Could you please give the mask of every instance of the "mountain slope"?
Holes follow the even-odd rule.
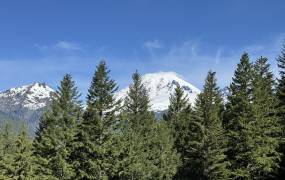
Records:
[[[54,90],[45,84],[43,83],[34,83],[34,84],[22,86],[17,88],[13,88],[6,91],[0,94],[0,112],[11,118],[16,119],[20,122],[26,122],[31,130],[35,130],[38,124],[39,119],[43,112],[46,107],[50,104],[52,95]]]
[[[197,96],[200,92],[200,90],[191,84],[182,79],[179,75],[174,72],[160,72],[156,73],[146,74],[142,76],[142,81],[148,90],[150,98],[151,107],[153,111],[157,112],[161,112],[167,110],[169,104],[169,100],[170,94],[172,94],[177,86],[178,85],[180,85],[183,89],[187,95],[189,99],[191,104],[194,104],[195,100]],[[128,86],[117,93],[116,92],[116,97],[119,99],[124,99],[122,98],[126,97],[128,90]]]

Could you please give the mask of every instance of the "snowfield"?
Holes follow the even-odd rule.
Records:
[[[153,111],[158,112],[163,111],[167,109],[169,104],[169,100],[170,94],[174,93],[175,88],[179,85],[182,87],[188,97],[191,104],[193,105],[197,96],[200,92],[200,90],[193,85],[182,79],[181,76],[174,72],[157,72],[159,73],[154,73],[146,74],[142,76],[142,81],[143,83],[146,87],[148,91],[150,98],[151,107]],[[116,95],[115,95],[117,99],[121,99],[125,98],[129,89],[128,87],[123,89],[116,93]]]

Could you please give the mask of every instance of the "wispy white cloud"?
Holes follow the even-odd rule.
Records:
[[[245,45],[241,47],[235,49],[225,46],[207,47],[207,43],[200,41],[186,41],[174,46],[166,47],[163,48],[167,50],[162,53],[160,52],[153,51],[150,56],[152,67],[158,67],[162,70],[172,70],[176,71],[188,79],[187,80],[191,82],[201,88],[204,81],[204,79],[208,70],[212,70],[217,72],[218,81],[221,87],[227,86],[231,81],[235,69],[237,64],[238,63],[243,52],[248,52],[250,56],[251,61],[255,61],[258,57],[263,56],[268,58],[272,68],[272,70],[278,78],[278,69],[276,63],[276,58],[280,51],[281,45],[283,40],[285,36],[283,35],[278,36],[270,38],[254,43]]]
[[[37,47],[41,50],[45,51],[54,50],[58,50],[71,51],[75,51],[82,50],[82,48],[78,43],[66,41],[59,41],[53,44],[46,45],[42,45],[36,44],[36,48]]]
[[[81,50],[81,47],[76,43],[64,41],[58,41],[54,46],[55,48],[69,50]]]
[[[218,76],[221,86],[225,86],[231,79],[236,62],[239,60],[239,54],[237,53],[226,55],[223,48],[219,47],[215,50],[210,53],[206,51],[204,44],[200,41],[186,41],[174,46],[170,46],[166,52],[162,53],[153,53],[151,57],[152,66],[162,68],[159,70],[170,71],[175,71],[180,74],[181,74],[190,82],[199,87],[202,87],[207,71],[211,69],[218,72]]]
[[[151,41],[146,41],[143,45],[143,47],[149,49],[150,50],[154,49],[158,49],[162,47],[162,45],[160,41],[156,39]]]

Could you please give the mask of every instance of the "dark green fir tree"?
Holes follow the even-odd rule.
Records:
[[[244,53],[241,58],[236,70],[231,84],[229,88],[229,92],[228,101],[226,105],[226,109],[224,125],[226,129],[227,133],[228,141],[229,148],[227,154],[231,164],[231,169],[230,169],[232,173],[231,178],[238,179],[252,179],[252,172],[256,165],[252,156],[252,151],[255,145],[254,142],[253,128],[254,119],[253,102],[252,96],[253,66],[250,62],[248,54]]]
[[[173,147],[174,141],[170,130],[164,122],[157,122],[155,118],[154,113],[150,111],[150,102],[147,90],[143,84],[140,74],[137,72],[132,75],[133,81],[129,88],[128,94],[125,100],[124,112],[124,126],[122,130],[124,139],[126,139],[124,145],[125,151],[122,163],[123,168],[121,177],[124,179],[172,179],[177,170],[177,167],[180,163],[178,155]]]
[[[128,117],[128,123],[131,128],[135,130],[137,129],[139,130],[143,127],[145,127],[150,124],[154,123],[154,118],[153,114],[150,110],[150,100],[149,98],[147,89],[145,87],[142,82],[141,75],[137,72],[135,72],[132,77],[133,81],[134,82],[130,85],[129,90],[125,99],[124,103],[124,107],[125,113]]]
[[[190,150],[189,148],[190,154],[189,158],[192,163],[190,164],[192,173],[190,177],[193,179],[210,180],[229,179],[229,169],[228,171],[229,163],[226,157],[226,150],[227,140],[225,132],[222,125],[222,112],[224,111],[223,100],[215,78],[215,72],[209,71],[207,76],[203,90],[198,96],[195,104],[194,113],[193,117],[190,124]]]
[[[281,51],[280,55],[277,58],[278,65],[279,69],[279,72],[280,76],[278,80],[277,93],[276,91],[278,101],[277,106],[278,115],[281,125],[282,131],[281,129],[280,142],[280,153],[282,153],[282,157],[280,165],[280,167],[278,175],[279,179],[284,179],[285,177],[285,140],[284,142],[285,134],[285,40],[284,42]]]
[[[32,141],[28,135],[28,131],[26,126],[23,124],[16,138],[15,139],[15,148],[13,152],[13,154],[7,156],[10,161],[11,162],[6,162],[7,172],[6,176],[8,177],[7,179],[28,180],[37,178],[36,174],[34,173],[35,163],[35,162],[32,155]]]
[[[117,90],[117,86],[114,80],[109,77],[110,70],[108,70],[104,61],[101,61],[97,67],[90,86],[87,97],[87,107],[84,113],[82,122],[79,126],[79,130],[76,136],[76,147],[73,156],[76,160],[76,179],[109,179],[117,175],[116,160],[119,155],[117,151],[116,146],[118,119],[116,113],[118,110],[120,102],[115,100],[114,94]]]
[[[280,134],[281,130],[276,110],[276,104],[277,100],[274,91],[275,83],[267,58],[261,57],[255,62],[254,67],[253,94],[253,105],[254,117],[255,119],[253,123],[253,137],[254,148],[253,146],[251,157],[254,161],[255,166],[252,170],[252,176],[256,179],[265,179],[274,175],[279,166],[280,154],[278,151],[279,142],[279,138],[278,134]]]
[[[0,179],[11,179],[10,176],[13,172],[12,164],[14,156],[15,150],[15,143],[14,138],[15,140],[15,136],[12,132],[12,129],[10,124],[8,123],[6,123],[0,132]]]
[[[168,108],[168,110],[166,114],[164,114],[163,118],[166,124],[167,124],[171,131],[171,133],[175,141],[174,142],[174,146],[180,156],[180,158],[182,162],[175,177],[177,179],[179,179],[185,177],[190,176],[190,165],[191,163],[188,157],[189,155],[189,143],[190,139],[189,134],[189,124],[190,120],[192,117],[192,112],[188,97],[186,96],[182,87],[178,85],[175,89],[174,93],[170,95],[170,104]]]
[[[72,179],[75,175],[74,169],[70,158],[73,151],[73,143],[76,133],[77,126],[80,120],[81,114],[81,103],[78,99],[80,95],[79,94],[75,83],[72,79],[71,75],[67,74],[64,77],[58,89],[54,95],[50,110],[47,111],[43,116],[40,123],[38,131],[37,130],[34,145],[34,155],[37,161],[38,167],[35,172],[40,175],[44,178],[51,179]]]

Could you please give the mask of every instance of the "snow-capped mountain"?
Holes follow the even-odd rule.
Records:
[[[43,109],[50,104],[52,95],[54,90],[45,84],[43,83],[34,83],[30,85],[26,85],[19,87],[10,89],[4,92],[0,93],[0,113],[4,114],[14,119],[18,119],[20,121],[24,121],[28,123],[29,127],[33,129],[37,126],[40,115],[41,116]]]
[[[12,88],[2,93],[0,93],[0,109],[4,109],[8,107],[12,107],[19,106],[32,110],[36,110],[44,107],[48,104],[51,99],[52,93],[55,91],[44,83],[33,83],[35,84],[20,86],[22,87]]]
[[[167,110],[169,104],[169,100],[170,94],[172,94],[177,86],[180,85],[183,89],[187,95],[191,104],[194,104],[195,100],[197,96],[200,92],[200,90],[191,84],[181,78],[181,76],[174,72],[157,72],[159,73],[154,73],[146,74],[142,76],[142,82],[146,87],[149,93],[151,106],[152,110],[156,112],[161,112]],[[123,99],[127,94],[127,93],[129,89],[128,87],[121,90],[117,93],[116,92],[116,97],[119,99]]]

